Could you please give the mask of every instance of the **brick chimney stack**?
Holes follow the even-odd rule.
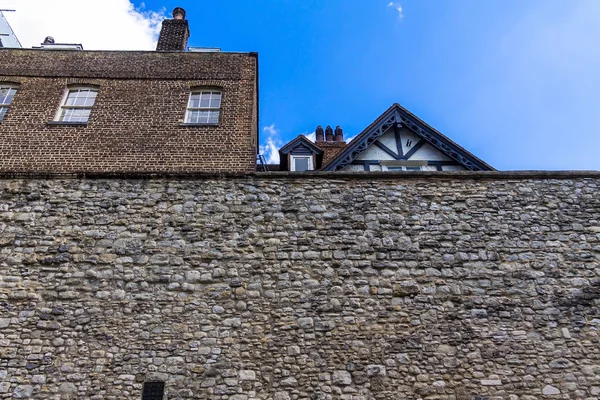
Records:
[[[156,51],[186,51],[187,47],[187,42],[190,35],[188,21],[185,19],[186,15],[185,9],[178,7],[173,10],[173,19],[167,19],[162,22],[162,27],[158,41]]]
[[[334,141],[333,130],[331,127],[332,126],[327,126],[325,132],[326,132],[325,137],[326,135],[326,141],[328,142],[332,142]]]
[[[322,126],[319,125],[316,129],[316,142],[319,143],[324,141],[324,131],[322,127]]]

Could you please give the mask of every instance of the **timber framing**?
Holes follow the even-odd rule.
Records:
[[[338,171],[353,163],[360,154],[372,145],[375,145],[397,160],[406,160],[425,144],[428,143],[469,171],[494,171],[495,169],[457,144],[401,106],[395,103],[375,121],[361,133],[346,147],[342,153],[321,170],[326,171]],[[377,140],[392,127],[398,140],[401,127],[408,129],[422,139],[407,154],[403,154],[402,147],[398,145],[397,153]]]

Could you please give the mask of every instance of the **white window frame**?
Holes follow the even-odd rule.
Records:
[[[223,97],[223,91],[218,88],[196,88],[191,90],[188,98],[188,102],[185,115],[184,123],[194,125],[219,125],[221,120]],[[209,112],[206,122],[192,120],[193,112],[203,112],[201,111]],[[206,107],[201,107],[202,95],[207,94],[210,96],[209,105]],[[213,106],[212,101],[213,103],[212,95],[217,93],[221,96],[217,106]],[[199,94],[200,94],[200,101],[197,107],[192,105],[192,100],[193,96]],[[214,113],[217,112],[217,122],[210,122],[210,113]]]
[[[310,171],[314,170],[313,161],[313,156],[311,155],[291,155],[290,158],[290,171],[296,171],[295,164],[295,160],[298,159],[308,159],[308,169],[305,171]]]
[[[387,170],[393,172],[397,171],[410,172],[422,171],[424,167],[420,166],[387,166]]]
[[[89,122],[89,117],[84,121],[77,121],[65,120],[63,111],[70,110],[89,110],[91,116],[91,112],[94,106],[99,92],[99,88],[94,86],[71,86],[66,89],[64,94],[59,108],[55,117],[55,121],[65,123],[78,123],[85,124]],[[70,94],[77,91],[81,91],[82,90],[92,91],[96,93],[94,100],[91,105],[68,105],[66,104]]]
[[[17,93],[19,89],[19,86],[14,84],[8,83],[4,83],[0,82],[0,98],[4,97],[3,96],[1,92],[3,90],[14,90],[15,92],[12,97],[10,102],[8,103],[0,103],[0,121],[2,121],[10,108],[13,100]],[[1,111],[3,110],[7,110],[3,113]]]

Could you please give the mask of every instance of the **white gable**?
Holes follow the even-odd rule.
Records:
[[[370,160],[376,160],[387,161],[396,160],[392,156],[374,144],[372,144],[355,159],[359,161]]]
[[[406,129],[402,129],[400,133],[401,140],[403,153],[406,154],[419,142],[421,138],[415,134]]]
[[[396,153],[397,149],[396,138],[393,129],[389,129],[384,135],[379,138],[379,142],[380,142],[387,147]]]
[[[410,160],[438,161],[451,161],[453,160],[429,144],[425,144],[412,155],[409,159]]]

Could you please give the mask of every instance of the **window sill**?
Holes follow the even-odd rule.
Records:
[[[184,127],[217,127],[220,125],[217,123],[212,124],[208,123],[180,123],[179,126]]]
[[[47,122],[47,125],[51,125],[68,126],[87,126],[88,124],[88,122],[75,122],[57,121],[51,121]]]

